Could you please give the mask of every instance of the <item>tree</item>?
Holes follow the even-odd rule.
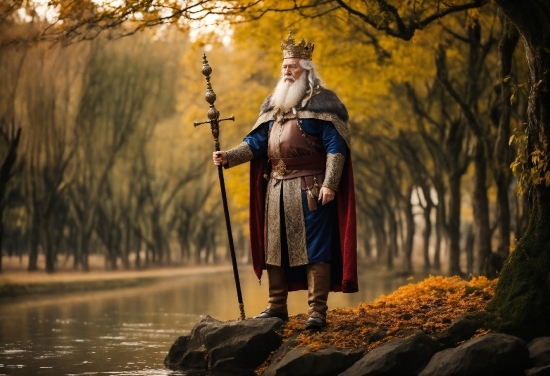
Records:
[[[17,158],[17,153],[21,137],[21,128],[16,123],[14,112],[14,106],[17,88],[21,75],[21,70],[26,53],[25,47],[18,51],[7,51],[2,46],[2,42],[3,38],[0,38],[0,65],[4,79],[4,90],[0,92],[0,156],[1,160],[0,171],[0,273],[2,270],[2,249],[4,229],[4,221],[3,216],[6,205],[5,198],[8,184],[13,175],[13,171]],[[0,32],[4,33],[6,26],[1,22],[4,15],[11,12],[5,5],[0,5]]]
[[[528,157],[523,177],[524,181],[530,178],[532,183],[529,227],[506,262],[500,276],[493,300],[489,304],[487,308],[502,320],[502,329],[525,338],[531,338],[550,333],[550,235],[550,172],[548,168],[550,129],[550,83],[548,75],[550,71],[550,4],[542,0],[530,0],[519,3],[511,0],[495,0],[507,18],[517,29],[522,38],[529,69],[529,94],[526,132],[528,141],[524,152]]]
[[[531,0],[520,2],[512,0],[494,0],[507,18],[517,29],[523,41],[529,69],[529,94],[526,131],[527,141],[525,150],[521,150],[528,158],[520,183],[532,184],[529,228],[507,260],[500,276],[495,296],[487,308],[500,319],[502,330],[528,339],[538,335],[550,335],[550,229],[550,171],[548,166],[550,131],[550,81],[548,75],[550,71],[550,4],[542,0]],[[278,11],[301,12],[302,17],[320,17],[335,11],[345,11],[348,15],[390,35],[407,40],[411,39],[415,31],[452,12],[480,7],[485,1],[462,2],[458,1],[442,8],[440,1],[424,3],[420,6],[413,2],[400,8],[391,4],[386,0],[377,0],[357,4],[363,8],[353,8],[342,0],[317,3],[295,3],[289,8],[277,7]],[[251,18],[259,18],[268,11],[274,9],[263,4],[264,8],[252,10]]]
[[[12,127],[11,130],[7,129],[8,133],[1,132],[3,141],[7,142],[8,147],[3,160],[0,166],[0,219],[3,218],[5,203],[4,198],[6,190],[6,187],[13,174],[12,169],[15,163],[17,154],[17,150],[21,134],[21,128],[18,128]],[[0,220],[0,272],[2,272],[2,242],[4,229],[3,220]],[[4,132],[4,127],[0,128]]]

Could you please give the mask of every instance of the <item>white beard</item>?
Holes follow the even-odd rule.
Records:
[[[277,108],[290,109],[296,107],[306,94],[307,86],[307,72],[303,72],[299,79],[295,81],[285,81],[289,78],[282,77],[277,84],[270,101],[271,105]]]

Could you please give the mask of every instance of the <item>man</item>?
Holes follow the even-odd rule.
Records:
[[[213,152],[213,164],[229,167],[251,161],[250,229],[252,258],[255,272],[260,281],[263,269],[267,269],[269,286],[268,308],[255,318],[277,317],[288,321],[287,296],[289,291],[308,289],[309,318],[305,328],[312,329],[326,326],[327,299],[329,291],[357,292],[355,203],[349,144],[348,115],[346,108],[332,91],[325,89],[311,61],[314,45],[303,40],[297,45],[290,33],[287,39],[281,43],[283,58],[281,77],[272,95],[267,97],[261,107],[260,116],[250,132],[239,146],[227,151]]]

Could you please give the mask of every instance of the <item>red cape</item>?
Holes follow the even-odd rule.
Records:
[[[341,291],[345,293],[358,292],[357,261],[357,246],[356,217],[353,173],[349,149],[348,151],[337,195],[337,199],[340,239],[340,250],[341,260],[333,260],[333,268],[341,265],[342,270],[333,271],[332,275],[341,276],[341,280],[331,280],[331,291]],[[265,267],[265,210],[266,180],[264,174],[266,162],[265,158],[254,158],[250,164],[250,217],[249,221],[252,263],[256,275],[260,281]],[[308,290],[307,279],[302,282],[293,283],[288,286],[289,291],[302,290]]]

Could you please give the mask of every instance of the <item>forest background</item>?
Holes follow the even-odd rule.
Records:
[[[221,123],[221,148],[237,145],[255,121],[261,101],[271,92],[279,75],[281,59],[279,44],[291,29],[296,38],[316,41],[313,60],[326,83],[348,107],[356,188],[360,259],[411,272],[414,266],[439,274],[495,276],[527,226],[528,212],[524,184],[511,174],[524,164],[527,69],[523,50],[496,6],[488,4],[481,8],[451,14],[416,32],[410,42],[371,32],[364,23],[338,12],[327,18],[308,18],[301,14],[266,13],[259,22],[182,32],[176,25],[151,27],[136,33],[124,23],[87,41],[69,43],[44,41],[28,43],[49,20],[37,14],[6,11],[0,13],[0,154],[6,167],[12,160],[11,173],[2,182],[2,257],[25,257],[27,270],[39,270],[38,255],[43,255],[48,273],[70,263],[75,270],[89,270],[90,255],[103,255],[107,269],[224,262],[229,256],[216,173],[211,161],[213,142],[208,126],[193,128],[193,120],[206,120],[205,81],[200,72],[204,50],[213,69],[212,84],[218,98],[216,105],[223,116],[235,115],[235,123]],[[225,171],[236,248],[241,261],[248,261],[248,181],[246,165]]]

